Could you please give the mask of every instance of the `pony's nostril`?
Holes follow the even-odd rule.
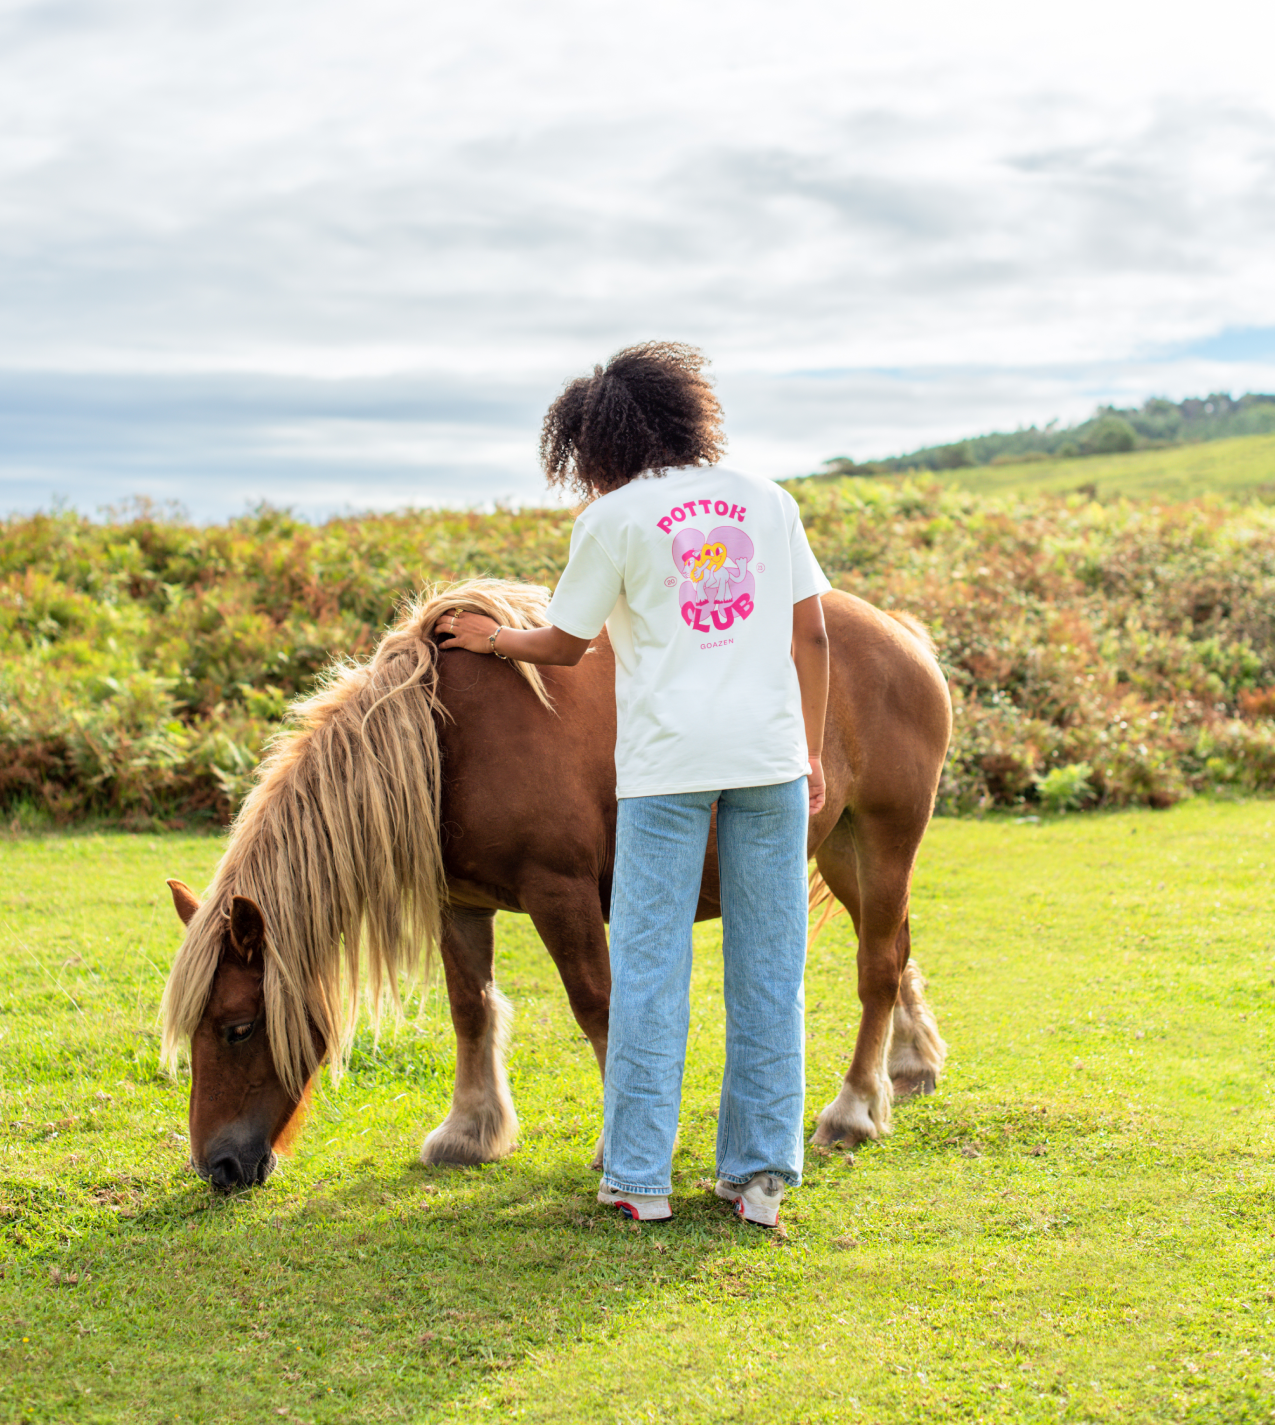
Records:
[[[241,1184],[244,1178],[240,1164],[234,1156],[226,1155],[215,1160],[210,1164],[209,1175],[212,1184],[224,1190],[228,1190]]]
[[[227,1191],[265,1182],[276,1162],[275,1155],[268,1146],[231,1146],[210,1159],[207,1178],[217,1188]]]

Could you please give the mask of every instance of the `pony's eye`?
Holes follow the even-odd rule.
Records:
[[[247,1040],[252,1034],[255,1028],[255,1021],[231,1026],[224,1031],[228,1043],[237,1044]]]

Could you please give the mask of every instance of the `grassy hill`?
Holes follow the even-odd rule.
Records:
[[[1275,393],[1248,393],[1235,399],[1228,393],[1214,393],[1206,398],[1191,398],[1176,403],[1163,398],[1150,398],[1139,407],[1099,406],[1088,420],[1063,427],[1056,420],[1045,426],[1020,427],[1012,431],[994,431],[861,463],[844,454],[825,461],[824,475],[901,475],[910,473],[950,471],[1023,461],[1057,460],[1190,445],[1263,435],[1275,435]]]
[[[1256,497],[1275,503],[1275,435],[1267,434],[1187,445],[1077,458],[1049,458],[937,471],[924,477],[982,494],[1060,494],[1086,489],[1100,498],[1119,496],[1177,501],[1212,493],[1234,497]],[[830,475],[811,477],[822,483],[845,477]]]

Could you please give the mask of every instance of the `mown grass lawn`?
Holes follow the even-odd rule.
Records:
[[[635,1231],[598,1209],[586,1163],[601,1112],[596,1074],[546,955],[523,919],[501,918],[501,976],[518,1012],[510,1071],[524,1129],[520,1150],[504,1164],[469,1170],[423,1170],[415,1150],[447,1104],[453,1052],[445,1004],[433,989],[411,1001],[417,1018],[380,1040],[361,1036],[350,1076],[321,1099],[297,1151],[262,1191],[216,1198],[186,1169],[185,1087],[158,1072],[155,1010],[179,933],[162,878],[207,881],[219,842],[191,836],[68,835],[0,841],[0,1421],[474,1420],[583,1421],[1265,1421],[1275,1417],[1275,1198],[1272,1194],[1275,804],[1196,802],[1171,809],[1044,821],[936,822],[925,845],[915,896],[915,946],[952,1052],[939,1094],[896,1110],[896,1134],[882,1145],[809,1158],[807,1185],[789,1199],[786,1239],[743,1226],[706,1193],[722,1047],[717,926],[701,927],[674,1224]],[[815,946],[808,980],[811,1116],[833,1092],[857,1023],[849,925],[838,920]]]

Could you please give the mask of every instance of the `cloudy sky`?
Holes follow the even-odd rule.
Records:
[[[0,511],[39,508],[60,497],[89,512],[136,494],[181,501],[199,517],[216,518],[263,498],[307,512],[540,497],[535,451],[540,415],[562,382],[631,341],[663,336],[701,344],[713,357],[731,434],[730,464],[775,476],[811,470],[836,453],[864,458],[997,427],[1085,416],[1098,401],[1275,388],[1275,90],[1268,69],[1275,28],[1269,3],[905,3],[549,0],[474,0],[448,7],[397,0],[220,0],[210,7],[173,0],[0,0]]]

